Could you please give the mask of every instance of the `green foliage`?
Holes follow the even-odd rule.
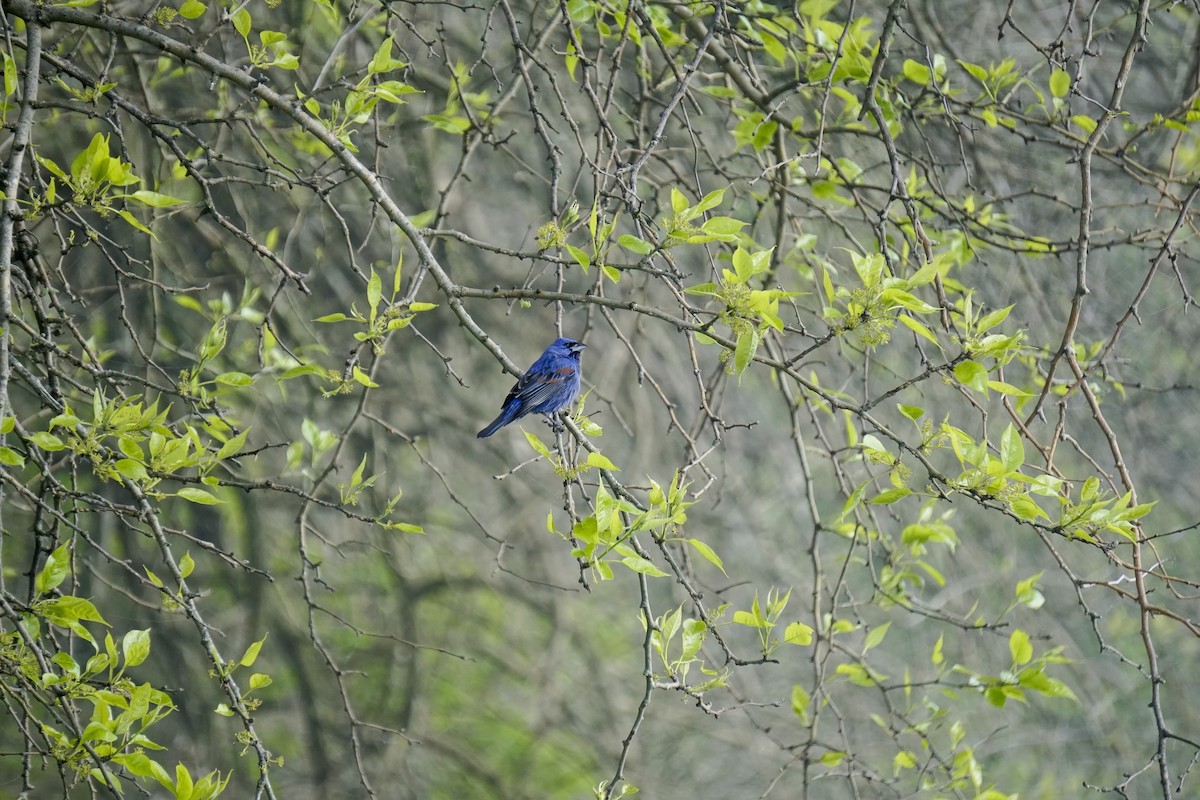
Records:
[[[753,360],[768,329],[783,331],[784,324],[779,314],[779,301],[801,294],[775,289],[753,289],[749,287],[754,278],[769,272],[772,250],[762,250],[752,253],[739,246],[733,253],[731,259],[733,270],[723,268],[719,282],[698,284],[684,289],[688,294],[706,295],[714,298],[724,307],[717,313],[717,321],[728,327],[736,347],[721,354],[729,371],[741,376]],[[712,341],[705,335],[702,341]]]
[[[177,764],[174,781],[160,763],[146,754],[166,749],[151,738],[152,729],[177,709],[170,695],[146,683],[136,683],[126,672],[145,663],[151,652],[150,630],[131,630],[122,635],[119,647],[111,633],[105,632],[102,648],[87,625],[108,625],[93,604],[85,598],[58,593],[58,588],[74,575],[71,550],[65,543],[48,556],[35,581],[36,599],[22,617],[20,629],[0,635],[0,684],[50,708],[91,707],[86,717],[58,716],[56,724],[42,723],[39,728],[53,758],[80,778],[90,779],[118,794],[125,793],[122,777],[157,782],[180,798],[209,800],[221,794],[230,779],[214,771],[194,782],[184,764]],[[53,629],[67,630],[92,645],[93,654],[81,665],[60,642]]]
[[[804,646],[813,644],[813,628],[801,622],[792,622],[786,625],[782,637],[776,636],[776,629],[791,596],[791,589],[781,595],[777,589],[773,588],[768,591],[766,602],[761,605],[756,591],[750,611],[741,610],[735,611],[732,619],[734,623],[755,629],[758,635],[762,657],[768,660],[783,643]]]
[[[383,308],[383,282],[373,267],[366,288],[367,313],[361,313],[355,304],[351,304],[349,313],[336,312],[317,318],[315,322],[330,323],[349,321],[362,326],[364,330],[354,333],[354,339],[359,342],[369,343],[376,355],[383,355],[385,341],[389,333],[406,328],[413,320],[416,314],[437,308],[437,304],[425,302],[397,303],[400,283],[400,265],[398,265],[387,305]],[[376,384],[356,365],[352,370],[352,377],[355,382],[368,388],[378,388]]]
[[[104,217],[114,212],[134,228],[152,236],[153,232],[127,209],[113,206],[114,201],[134,201],[152,207],[167,207],[180,204],[184,201],[154,191],[140,190],[127,194],[116,193],[112,190],[139,183],[140,179],[132,172],[131,165],[110,153],[110,137],[96,133],[88,146],[72,160],[69,174],[51,159],[36,154],[37,160],[51,175],[44,192],[33,196],[30,202],[29,215],[35,219],[43,215],[48,207],[68,204],[89,209]],[[70,197],[61,200],[58,196],[58,180],[70,193]]]
[[[392,79],[379,80],[377,76],[402,69],[408,65],[392,57],[393,41],[390,36],[381,43],[367,67],[367,73],[347,94],[344,100],[334,100],[324,107],[318,98],[297,90],[297,95],[306,110],[352,152],[358,152],[353,136],[374,117],[379,101],[395,106],[407,102],[402,98],[421,91],[404,82]],[[296,56],[286,53],[279,55],[282,41],[277,32],[265,31],[261,33],[262,45],[257,47],[247,42],[252,61],[256,58],[262,61],[261,67],[277,66],[287,69],[299,68]],[[248,31],[249,19],[247,14],[246,23]]]
[[[9,698],[0,777],[25,795],[376,796],[397,785],[425,797],[626,797],[639,793],[972,797],[1060,796],[1080,788],[1124,795],[1187,793],[1195,752],[1186,667],[1196,659],[1185,454],[1195,450],[1189,408],[1193,290],[1200,102],[1170,53],[1191,52],[1200,20],[1186,3],[1100,8],[1081,26],[1061,9],[814,0],[795,3],[497,5],[182,2],[123,17],[93,0],[43,4],[12,0],[3,63],[6,213],[0,216],[0,444],[5,536],[0,545],[0,682]],[[488,402],[493,365],[551,331],[588,340],[585,395],[551,435],[474,441],[468,420]],[[1107,731],[1105,748],[1082,747],[1066,728]],[[211,772],[169,769],[165,742]]]

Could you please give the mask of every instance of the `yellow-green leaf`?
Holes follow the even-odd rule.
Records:
[[[619,471],[619,469],[611,460],[599,453],[591,452],[588,456],[586,462],[590,466],[613,471]]]
[[[784,635],[784,642],[799,646],[806,646],[811,644],[813,640],[813,628],[801,622],[793,622],[786,627]]]
[[[1054,69],[1050,77],[1049,86],[1054,97],[1059,98],[1066,96],[1070,89],[1071,85],[1071,80],[1069,75],[1065,70],[1059,69]]]
[[[1021,665],[1027,663],[1032,659],[1033,653],[1033,648],[1028,634],[1024,630],[1016,629],[1010,636],[1009,645],[1014,665]]]
[[[207,491],[194,487],[184,487],[178,492],[178,496],[193,503],[208,505],[218,504],[222,502]]]

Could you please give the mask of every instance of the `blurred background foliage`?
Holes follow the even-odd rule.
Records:
[[[0,676],[5,708],[0,787],[20,797],[99,795],[460,798],[646,797],[1170,797],[1190,794],[1200,737],[1196,708],[1198,514],[1189,475],[1200,440],[1195,418],[1195,196],[1200,190],[1200,10],[1195,2],[950,4],[933,0],[781,3],[421,2],[4,2],[5,217],[0,235],[3,587]],[[564,436],[531,419],[477,441],[518,371],[560,333],[584,340],[585,403]],[[551,456],[540,456],[517,426],[541,438]]]

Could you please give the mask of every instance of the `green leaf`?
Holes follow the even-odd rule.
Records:
[[[357,382],[367,388],[378,388],[379,384],[373,381],[368,374],[357,365],[352,368],[352,378]]]
[[[244,39],[248,38],[252,22],[249,12],[243,6],[231,15],[231,20],[236,30]]]
[[[65,446],[62,440],[56,436],[47,432],[40,431],[30,435],[30,441],[39,448],[46,451],[53,452],[62,450]]]
[[[226,372],[216,376],[215,381],[221,384],[231,386],[247,386],[253,384],[255,380],[253,376],[240,372]]]
[[[168,207],[182,205],[186,203],[184,200],[153,191],[145,190],[140,190],[126,196],[126,199],[132,199],[152,207]]]
[[[808,717],[808,713],[807,709],[811,699],[809,694],[804,688],[799,685],[794,685],[791,694],[791,707],[794,713],[801,718],[801,720],[807,722]]]
[[[187,19],[196,19],[203,15],[206,11],[206,7],[204,3],[199,0],[187,0],[179,8],[180,15]]]
[[[1014,306],[1011,305],[1004,308],[998,309],[987,314],[979,321],[976,327],[977,333],[981,334],[985,332],[1006,319]]]
[[[0,446],[0,464],[8,466],[13,466],[20,467],[24,465],[24,458],[17,452],[5,446]]]
[[[190,556],[190,552],[185,552],[185,553],[179,562],[179,569],[181,576],[185,579],[191,575],[194,569],[195,565],[194,559]]]
[[[5,98],[11,96],[16,92],[18,84],[18,73],[15,61],[9,56],[7,52],[0,54],[3,58],[3,69],[4,91]]]
[[[654,251],[654,245],[630,234],[623,234],[617,239],[617,244],[623,248],[642,255],[647,255]]]
[[[1014,665],[1021,665],[1027,663],[1032,659],[1033,653],[1033,649],[1030,638],[1026,632],[1017,628],[1010,636],[1009,645]]]
[[[226,459],[240,452],[244,446],[250,429],[246,428],[238,434],[232,437],[222,444],[216,455],[217,461]]]
[[[248,667],[253,665],[257,658],[262,647],[265,642],[266,636],[253,643],[248,647],[238,663],[242,666]]]
[[[273,681],[270,676],[262,673],[253,673],[249,680],[249,687],[251,691],[259,689],[271,685]]]
[[[664,572],[648,560],[639,556],[627,556],[620,561],[630,569],[636,572],[654,577],[668,577],[668,573]]]
[[[173,785],[168,774],[162,766],[149,757],[142,750],[114,755],[112,761],[124,767],[129,773],[138,777],[152,777],[166,789],[173,790]]]
[[[904,750],[897,753],[893,759],[893,775],[897,777],[903,769],[911,769],[916,767],[917,763],[915,756],[909,750]]]
[[[392,58],[393,36],[387,36],[380,45],[368,66],[368,74],[377,74],[391,71],[405,67],[405,62]]]
[[[70,567],[71,554],[67,544],[63,544],[50,554],[42,568],[35,579],[35,592],[39,595],[45,594],[56,588],[71,574]]]
[[[1100,488],[1100,480],[1094,476],[1090,476],[1085,480],[1080,492],[1080,503],[1085,504],[1089,503],[1096,498]]]
[[[149,654],[150,648],[150,640],[149,629],[143,630],[132,630],[126,633],[122,640],[122,654],[126,668],[144,663]]]
[[[569,75],[572,81],[576,81],[576,74],[578,58],[575,46],[573,41],[568,41],[566,51],[564,63],[567,69]]]
[[[889,621],[872,629],[865,639],[864,648],[864,652],[868,650],[872,649],[882,643],[892,623]]]
[[[280,376],[279,380],[288,380],[305,375],[316,375],[323,378],[329,378],[329,371],[319,366],[311,364],[306,364],[291,368],[286,371]]]
[[[902,487],[885,490],[868,502],[873,504],[888,505],[896,502],[912,494],[912,490]]]
[[[1090,135],[1097,127],[1097,121],[1093,118],[1080,114],[1071,117],[1071,122],[1081,128],[1086,134]]]
[[[724,574],[725,572],[722,561],[713,549],[709,545],[704,542],[694,538],[691,538],[687,540],[701,555],[719,568]]]
[[[193,503],[208,505],[220,504],[221,501],[205,490],[194,487],[183,487],[176,495]]]
[[[924,64],[915,61],[911,59],[905,59],[902,66],[902,71],[906,79],[921,85],[927,85],[932,81],[933,74],[929,67]]]
[[[764,31],[757,32],[763,43],[764,50],[781,66],[786,62],[788,50],[777,38]]]
[[[369,309],[371,309],[371,320],[373,321],[382,298],[382,280],[373,268],[368,282],[366,295]]]
[[[752,613],[744,610],[739,610],[734,613],[733,620],[734,623],[756,628],[770,628],[772,624]]]
[[[1023,441],[1018,430],[1010,423],[1006,428],[1001,437],[1000,456],[1006,470],[1010,472],[1017,471],[1024,463],[1024,450]]]
[[[988,388],[1006,395],[1021,397],[1031,397],[1032,393],[1002,381],[994,380],[989,380],[987,383]]]
[[[63,652],[59,652],[52,657],[51,662],[62,668],[64,672],[77,678],[80,677],[80,669],[78,663],[67,653]]]
[[[141,461],[130,459],[120,459],[115,462],[114,466],[119,474],[130,481],[137,482],[145,481],[149,479],[149,475],[145,466]]]
[[[533,449],[546,459],[553,460],[551,452],[545,443],[542,442],[538,436],[522,429],[527,441]]]
[[[1015,599],[1020,603],[1034,610],[1041,608],[1045,601],[1044,596],[1037,587],[1037,583],[1040,579],[1043,573],[1039,572],[1029,578],[1019,582],[1016,586],[1014,592]]]
[[[901,307],[915,313],[928,314],[936,312],[937,308],[926,303],[911,293],[895,288],[888,288],[883,291],[882,299],[887,303],[889,308]]]
[[[921,336],[940,348],[941,346],[936,337],[930,329],[922,323],[914,318],[906,315],[900,315],[896,318],[903,324],[915,333]]]
[[[34,612],[51,624],[59,627],[66,628],[98,649],[98,645],[91,633],[80,623],[84,620],[108,625],[91,602],[83,598],[68,596],[48,600],[40,601],[34,605]]]
[[[117,212],[120,217],[133,227],[147,234],[156,239],[157,238],[149,228],[142,223],[127,210],[122,209]]]
[[[716,297],[720,297],[723,293],[721,288],[717,283],[707,282],[684,288],[684,292],[691,294],[707,295]]]
[[[827,180],[818,180],[810,182],[810,188],[814,197],[818,199],[831,199],[835,197],[837,193],[837,185]]]
[[[672,187],[670,196],[671,200],[672,211],[676,214],[683,212],[688,209],[688,202],[686,197],[676,188]]]
[[[747,224],[744,222],[731,217],[723,216],[716,216],[706,221],[700,228],[707,233],[731,242],[736,239],[736,234]]]
[[[791,622],[785,629],[783,640],[786,643],[801,646],[806,646],[811,644],[813,640],[813,628],[801,622]]]
[[[619,471],[619,469],[611,460],[599,453],[590,452],[585,462],[590,466],[612,471]]]
[[[737,340],[735,352],[735,372],[739,379],[753,359],[760,342],[760,333],[753,328],[740,334]]]
[[[577,263],[586,271],[591,266],[591,260],[588,254],[580,248],[566,243],[566,248],[568,252]]]
[[[958,63],[973,77],[981,83],[985,83],[988,76],[988,72],[986,68],[978,65],[958,60]]]
[[[1049,87],[1054,97],[1061,98],[1067,95],[1071,87],[1071,81],[1070,76],[1065,70],[1059,69],[1054,69],[1049,80]]]
[[[961,362],[954,367],[954,373],[956,378],[967,387],[986,394],[987,390],[987,380],[988,372],[983,366],[977,362],[969,360]]]
[[[1013,512],[1020,518],[1026,520],[1032,520],[1038,518],[1044,518],[1049,519],[1049,515],[1035,502],[1026,494],[1020,494],[1009,500],[1009,506]]]

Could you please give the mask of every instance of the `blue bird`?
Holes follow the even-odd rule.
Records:
[[[552,415],[569,406],[578,392],[581,378],[580,355],[586,345],[568,338],[559,338],[551,344],[515,384],[504,401],[501,412],[497,418],[477,433],[477,438],[488,438],[501,428],[531,413]]]

